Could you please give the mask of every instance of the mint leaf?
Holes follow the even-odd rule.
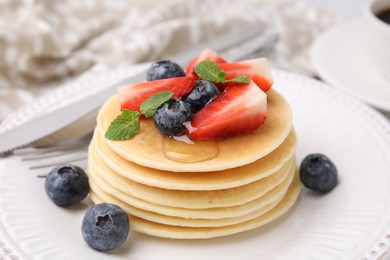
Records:
[[[250,83],[250,81],[248,77],[249,76],[238,76],[238,77],[228,80],[224,80],[224,83],[227,82],[245,83],[248,83],[246,84]]]
[[[139,121],[140,113],[137,111],[132,111],[125,109],[124,109],[121,114],[114,119],[111,123],[105,134],[105,138],[109,139],[110,140],[125,140],[136,134],[140,129],[140,119]]]
[[[166,102],[175,94],[171,91],[165,91],[153,95],[143,102],[140,107],[140,112],[136,111],[131,111],[127,109],[122,110],[122,113],[113,120],[107,130],[105,134],[105,138],[112,140],[125,140],[131,137],[137,133],[140,129],[140,115],[143,114],[147,117],[153,116],[158,107],[159,107]]]
[[[239,76],[233,79],[227,80],[225,80],[226,76],[226,73],[222,70],[219,67],[215,62],[210,61],[206,60],[201,62],[195,67],[195,71],[198,75],[200,77],[204,80],[210,81],[216,83],[234,82],[239,83],[249,83],[250,81],[248,77],[249,76]]]
[[[215,83],[219,83],[223,82],[226,76],[226,73],[219,68],[217,64],[211,61],[206,60],[201,62],[195,67],[195,71],[199,77],[200,77],[204,80],[210,81]]]
[[[145,117],[152,117],[157,109],[163,104],[169,100],[173,95],[174,93],[171,91],[165,91],[153,95],[150,97],[140,105],[140,109],[141,113],[145,115]]]

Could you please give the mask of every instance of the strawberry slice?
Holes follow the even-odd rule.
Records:
[[[257,58],[259,59],[244,60],[244,61],[229,63],[221,63],[217,65],[226,73],[226,80],[232,79],[239,76],[245,75],[249,77],[253,81],[257,84],[256,85],[266,92],[272,87],[273,81],[268,62],[266,58]]]
[[[228,86],[221,95],[194,115],[190,123],[186,124],[188,135],[194,140],[205,140],[221,138],[249,132],[256,130],[264,123],[267,115],[267,95],[252,81],[248,84],[238,84]]]
[[[141,104],[147,99],[153,95],[165,91],[171,91],[174,93],[173,97],[178,98],[191,91],[194,86],[195,82],[195,77],[188,76],[184,77],[180,77],[165,79],[157,80],[146,82],[137,83],[118,87],[117,92],[121,109],[128,109],[134,111],[139,111]]]
[[[192,59],[187,67],[185,72],[187,76],[188,75],[192,75],[194,73],[194,69],[201,61],[208,60],[212,61],[216,63],[223,63],[227,62],[214,51],[208,48],[204,50],[200,53],[200,54]]]

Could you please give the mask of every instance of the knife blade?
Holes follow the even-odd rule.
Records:
[[[111,96],[115,94],[117,87],[121,85],[144,81],[145,79],[145,73],[143,72],[132,77],[112,84],[102,90],[83,99],[74,102],[64,107],[60,107],[44,114],[39,115],[26,122],[0,134],[0,155],[7,154],[17,148],[22,147],[57,131],[74,122],[98,108]],[[244,29],[236,30],[225,33],[197,46],[170,58],[183,67],[194,57],[201,51],[206,48],[214,49],[218,52],[222,52],[227,50],[261,34],[264,30],[259,27],[252,27]]]

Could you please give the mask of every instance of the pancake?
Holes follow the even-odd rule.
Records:
[[[99,112],[93,138],[89,148],[88,171],[92,199],[95,203],[106,202],[118,205],[128,213],[134,230],[154,236],[178,239],[204,239],[235,234],[265,225],[286,213],[294,204],[299,196],[301,186],[294,153],[297,142],[297,137],[293,128],[291,110],[285,99],[273,89],[267,92],[268,114],[264,124],[254,132],[216,140],[187,143],[192,140],[176,140],[164,136],[157,130],[152,119],[140,118],[141,129],[135,136],[123,141],[108,141],[104,136],[111,122],[121,113],[117,96],[111,97],[102,107]],[[176,156],[174,160],[168,156]]]
[[[278,204],[272,209],[266,213],[253,219],[237,224],[220,227],[186,227],[160,224],[130,215],[130,219],[134,230],[146,234],[160,237],[176,239],[205,239],[230,235],[254,229],[267,224],[275,220],[285,214],[293,206],[297,199],[298,199],[301,187],[299,177],[299,176],[296,172],[294,180],[287,193],[279,204]],[[91,197],[96,204],[104,201],[97,195],[92,192]]]
[[[154,124],[152,119],[145,119],[141,120],[141,130],[134,136],[128,140],[120,141],[112,141],[104,139],[111,149],[125,159],[140,165],[156,169],[177,172],[203,172],[216,171],[234,168],[248,164],[260,159],[270,153],[282,144],[290,132],[292,125],[291,111],[289,106],[283,97],[274,90],[267,91],[268,109],[268,115],[264,124],[254,132],[219,140],[216,142],[218,153],[214,158],[199,162],[182,163],[173,161],[165,157],[162,149],[165,137],[159,133]],[[121,113],[117,96],[113,96],[104,104],[99,113],[97,120],[97,128],[99,132],[103,136],[111,122]]]
[[[241,215],[237,217],[229,218],[225,217],[218,219],[207,219],[185,218],[175,217],[163,215],[155,212],[146,211],[132,206],[128,204],[105,192],[96,185],[92,180],[91,185],[93,193],[98,194],[97,196],[106,202],[115,204],[121,207],[129,214],[133,216],[143,218],[143,219],[163,224],[187,227],[218,227],[236,224],[253,219],[264,214],[269,211],[277,205],[283,198],[285,194],[282,194],[273,201],[256,210],[255,210],[248,214]],[[289,175],[286,182],[282,182],[285,187],[289,187],[293,179],[296,166],[291,167]]]
[[[284,164],[280,170],[273,174],[267,177],[245,185],[229,189],[206,191],[194,191],[172,190],[162,189],[137,183],[122,177],[107,167],[102,160],[97,160],[92,150],[89,157],[90,165],[89,173],[93,178],[96,174],[112,186],[126,194],[155,204],[174,207],[198,209],[216,207],[225,207],[239,205],[255,199],[261,196],[275,187],[283,181],[287,176],[294,164],[294,157]]]
[[[126,194],[116,189],[99,177],[89,172],[90,177],[90,183],[92,191],[98,195],[99,195],[103,192],[108,194],[127,204],[143,210],[154,212],[164,215],[185,218],[210,219],[231,218],[248,214],[265,206],[272,203],[280,198],[284,196],[294,175],[290,173],[278,186],[256,199],[238,206],[213,208],[199,209],[191,209],[165,206],[151,203]]]
[[[123,158],[112,150],[106,143],[103,136],[96,130],[90,148],[90,153],[96,153],[99,158],[106,163],[108,167],[121,176],[142,184],[166,189],[185,190],[210,190],[225,189],[244,185],[268,176],[279,170],[285,163],[289,159],[293,156],[297,141],[296,133],[292,130],[282,144],[269,154],[262,158],[250,164],[236,168],[219,171],[200,173],[202,172],[174,172],[157,170],[139,165]]]
[[[98,196],[95,192],[91,192],[96,195],[95,196],[99,197],[102,201],[115,204],[119,206],[134,217],[138,217],[146,220],[158,223],[167,225],[171,225],[183,227],[219,227],[237,224],[247,221],[262,215],[266,213],[276,206],[283,198],[285,196],[280,196],[274,202],[270,203],[259,209],[246,215],[237,217],[230,218],[212,219],[190,219],[177,217],[167,216],[151,212],[144,211],[133,207],[123,202],[108,194],[100,191]]]

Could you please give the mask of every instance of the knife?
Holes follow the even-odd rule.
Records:
[[[74,102],[64,107],[60,107],[44,114],[41,114],[22,124],[0,134],[0,156],[11,154],[14,149],[22,147],[51,134],[71,124],[86,115],[97,109],[110,97],[116,93],[116,88],[121,85],[144,81],[146,77],[145,71],[132,77],[114,83],[100,91],[80,100]],[[252,27],[243,29],[231,31],[216,37],[208,41],[170,58],[184,68],[194,56],[206,48],[210,48],[218,52],[223,52],[230,49],[235,46],[252,40],[252,48],[257,48],[264,43],[264,37],[260,37],[264,32],[263,28],[255,27]],[[250,52],[255,51],[247,47],[245,51]],[[251,39],[258,37],[257,42]]]

